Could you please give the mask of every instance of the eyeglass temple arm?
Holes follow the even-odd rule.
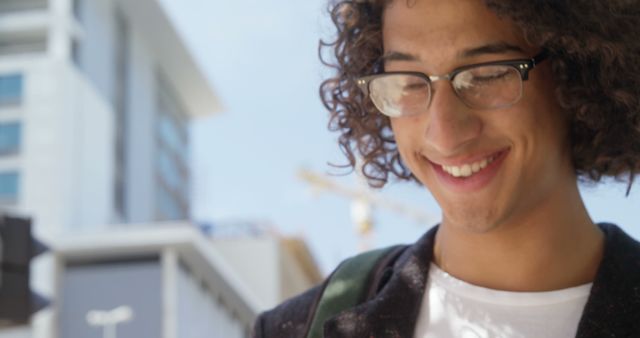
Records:
[[[549,57],[547,50],[542,50],[541,52],[536,55],[532,58],[533,67],[535,67],[535,66],[543,61]]]
[[[530,64],[521,64],[518,70],[521,72],[522,80],[528,80],[529,71],[530,71],[543,61],[548,58],[548,53],[545,49],[532,58],[530,61]]]

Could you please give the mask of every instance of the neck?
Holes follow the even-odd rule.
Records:
[[[571,189],[560,189],[563,194],[548,199],[519,219],[506,222],[485,233],[472,232],[448,223],[445,218],[437,233],[434,249],[434,263],[452,276],[475,285],[493,289],[511,291],[544,291],[557,290],[593,282],[602,256],[604,244],[602,231],[590,220],[575,183]]]

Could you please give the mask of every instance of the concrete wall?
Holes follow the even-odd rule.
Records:
[[[281,300],[284,300],[299,294],[317,283],[317,281],[313,281],[304,270],[299,261],[287,251],[285,247],[281,246],[280,249],[281,254],[279,255],[280,261],[279,265],[280,267],[279,271],[281,275],[281,281],[279,293]]]
[[[74,113],[76,125],[74,144],[77,152],[73,155],[74,167],[77,171],[74,180],[76,187],[75,199],[72,203],[73,217],[69,224],[71,231],[82,231],[86,229],[94,230],[109,224],[113,217],[114,171],[113,161],[114,143],[114,125],[113,112],[107,103],[91,86],[86,79],[77,70],[66,63],[69,67],[66,73],[78,90],[66,91],[68,111]]]
[[[177,322],[176,338],[182,337],[199,338],[240,338],[245,337],[245,329],[240,321],[231,314],[219,300],[214,298],[212,291],[202,282],[197,279],[183,264],[179,266],[177,280],[177,291],[178,299],[176,311],[176,324]]]
[[[22,161],[21,171],[23,175],[20,204],[22,213],[34,216],[36,233],[42,237],[51,237],[71,230],[78,231],[98,228],[109,222],[112,211],[111,198],[113,186],[112,177],[113,115],[108,105],[76,69],[65,61],[42,61],[25,69],[25,87],[26,99],[22,121],[24,126]]]
[[[31,338],[32,336],[31,329],[28,327],[16,327],[12,328],[4,328],[0,330],[0,338]]]
[[[257,238],[245,238],[213,239],[213,245],[225,258],[236,272],[257,296],[263,310],[271,308],[285,300],[306,290],[318,283],[309,273],[305,271],[299,258],[294,256],[295,254],[287,248],[286,240],[275,237],[261,237]]]
[[[116,24],[115,16],[116,10],[112,1],[106,0],[81,0],[82,4],[80,14],[81,20],[79,23],[82,33],[79,39],[82,46],[80,56],[80,63],[83,71],[93,84],[98,92],[111,103],[114,101],[115,95],[115,53],[117,41]]]
[[[276,305],[282,301],[281,286],[282,282],[280,250],[277,239],[273,238],[247,238],[245,239],[234,239],[214,240],[213,245],[224,257],[229,263],[229,264],[259,298],[258,301],[263,311]]]

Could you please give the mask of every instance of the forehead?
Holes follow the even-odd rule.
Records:
[[[485,6],[483,1],[479,0],[392,0],[385,9],[383,16],[383,43],[385,52],[397,52],[414,55],[422,61],[429,60],[433,62],[439,59],[463,58],[461,51],[480,47],[486,45],[508,44],[520,47],[524,51],[528,51],[533,48],[527,45],[520,30],[509,20],[499,18]]]

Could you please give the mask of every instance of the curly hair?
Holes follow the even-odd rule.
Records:
[[[581,0],[540,0],[532,1],[510,0],[484,0],[486,6],[500,17],[509,19],[521,29],[527,41],[548,51],[557,84],[556,91],[557,100],[569,117],[572,161],[577,177],[584,181],[599,182],[604,176],[626,181],[630,190],[635,175],[640,171],[640,38],[636,35],[640,28],[640,0],[611,0],[603,1]],[[319,52],[322,62],[336,71],[334,76],[325,80],[320,87],[321,100],[331,114],[329,129],[340,133],[338,144],[350,163],[346,167],[355,168],[357,158],[361,159],[362,173],[372,187],[382,187],[392,176],[407,180],[416,180],[401,159],[391,130],[389,118],[377,112],[375,107],[356,85],[356,78],[382,71],[379,60],[383,53],[382,36],[382,16],[385,8],[392,0],[346,0],[330,5],[330,14],[337,31],[337,38],[329,42],[320,41]],[[327,49],[333,52],[328,56],[324,53]]]

